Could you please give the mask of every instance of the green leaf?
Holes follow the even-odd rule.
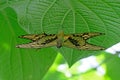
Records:
[[[106,59],[106,69],[107,69],[106,73],[106,77],[108,77],[112,80],[118,80],[120,78],[119,73],[120,75],[120,69],[119,71],[120,65],[120,59],[117,54],[119,54],[119,52],[115,54],[113,55],[114,54],[110,54],[106,53],[105,57],[106,57],[105,61]]]
[[[14,6],[13,7],[17,12],[18,13],[24,13],[21,15],[22,14],[18,14],[19,22],[22,28],[29,33],[42,33],[44,32],[49,33],[53,33],[57,34],[61,29],[63,30],[65,34],[77,33],[88,32],[101,32],[105,33],[105,36],[100,36],[89,40],[89,42],[107,48],[118,42],[119,42],[120,34],[119,35],[120,29],[120,20],[119,15],[120,17],[119,10],[119,1],[111,1],[113,0],[108,1],[96,0],[98,1],[90,0],[91,1],[85,0],[62,0],[64,1],[58,0],[54,0],[56,1],[51,0],[41,1],[43,0],[35,1],[34,0],[30,1],[26,5],[22,5],[26,8],[22,9],[19,7],[23,4],[16,6],[18,7]],[[62,48],[62,50],[60,50],[61,53],[64,57],[70,66],[80,59],[91,55],[99,53],[101,51],[83,51],[66,48]],[[18,9],[18,8],[20,8],[19,12]]]
[[[0,30],[3,34],[1,35],[4,36],[8,33],[7,37],[14,35],[16,36],[25,34],[25,32],[30,33],[42,33],[44,32],[50,34],[54,33],[57,34],[61,29],[63,30],[65,34],[77,33],[88,32],[101,32],[105,33],[105,35],[96,37],[89,40],[87,41],[90,43],[98,45],[107,48],[111,46],[120,41],[120,33],[119,35],[120,29],[120,5],[120,1],[118,0],[70,0],[21,0],[17,1],[13,0],[7,1],[2,0],[2,2],[0,2],[0,7],[1,13],[0,20],[2,24],[0,24],[1,28],[6,30]],[[59,50],[66,60],[68,62],[69,66],[71,66],[78,60],[82,58],[87,57],[91,55],[95,55],[101,52],[99,51],[89,51],[77,50],[64,47],[60,49]],[[7,16],[2,15],[6,13],[11,11],[7,10],[3,10],[8,6],[15,10],[15,12],[17,15],[17,18],[15,18],[16,21],[14,22],[12,18],[10,14]],[[44,53],[43,56],[46,57],[50,56],[54,59],[50,60],[51,64],[56,56],[56,55],[53,48],[49,50],[53,53],[55,54],[49,55],[45,52],[46,48],[40,50],[40,53]],[[12,44],[16,45],[16,38],[18,43],[22,43],[15,37],[11,39],[14,39]],[[10,26],[10,31],[6,31],[8,30],[2,27],[9,26]],[[9,41],[9,39],[5,37],[4,37],[5,39],[1,43]],[[29,50],[28,56],[31,52],[35,52],[34,54],[38,53],[33,50]],[[42,57],[43,61],[47,61],[47,58]],[[23,52],[19,55],[25,55],[25,52]],[[20,51],[27,51],[27,49],[21,50],[20,48]],[[9,45],[4,45],[8,48],[9,50]],[[17,27],[12,27],[16,25],[14,24],[17,24]],[[11,18],[6,19],[6,17],[11,17]],[[7,25],[2,23],[7,22]],[[42,63],[41,66],[42,66],[46,69],[43,65]],[[8,24],[12,24],[12,26],[10,25]],[[15,17],[16,17],[16,16],[12,15]],[[17,20],[18,21],[18,25],[17,22]],[[5,51],[4,48],[3,51]],[[8,20],[11,19],[12,19],[12,20]],[[26,60],[29,61],[31,60]]]
[[[32,50],[26,49],[19,49],[15,47],[17,45],[18,39],[18,35],[22,34],[26,34],[24,30],[20,28],[20,27],[17,22],[17,18],[16,13],[12,10],[14,9],[8,8],[6,8],[0,12],[0,30],[1,35],[0,44],[1,44],[0,49],[0,79],[3,80],[38,80],[42,79],[42,78],[45,74],[49,68],[52,64],[57,54],[55,53],[57,53],[54,49],[50,48],[52,49],[48,48],[39,50],[30,49]]]

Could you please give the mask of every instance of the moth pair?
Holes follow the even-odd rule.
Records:
[[[43,48],[47,47],[56,46],[58,48],[62,47],[62,46],[66,47],[73,48],[81,50],[104,50],[104,48],[100,46],[94,45],[87,42],[88,39],[96,36],[104,35],[104,33],[94,32],[85,33],[75,34],[65,34],[62,32],[57,33],[59,34],[45,34],[47,33],[39,34],[33,34],[23,35],[19,37],[22,38],[28,39],[33,41],[26,44],[22,44],[15,46],[18,48]]]

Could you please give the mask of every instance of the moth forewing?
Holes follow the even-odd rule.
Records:
[[[35,41],[42,38],[46,36],[44,32],[43,34],[30,34],[19,36],[19,38],[23,38],[28,39],[34,41]]]
[[[56,46],[58,44],[56,42],[57,36],[53,34],[51,35],[52,34],[48,35],[47,35],[43,37],[40,36],[42,35],[37,35],[41,38],[39,38],[36,40],[32,42],[26,44],[22,44],[15,46],[18,48],[41,48],[53,46]],[[29,34],[29,39],[31,39],[30,36]],[[32,36],[32,35],[31,34],[31,36]],[[24,37],[25,37],[25,36],[24,35]],[[28,39],[28,36],[27,37]],[[33,40],[33,39],[32,38],[32,40]]]
[[[85,32],[87,33],[74,34],[72,35],[75,37],[81,37],[85,39],[85,40],[90,38],[102,35],[105,35],[105,33],[93,32],[87,32],[89,33]]]

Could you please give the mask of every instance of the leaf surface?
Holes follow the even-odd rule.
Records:
[[[18,35],[29,34],[37,33],[41,33],[45,32],[46,33],[51,34],[55,33],[56,34],[61,30],[63,30],[65,34],[79,33],[88,32],[101,32],[106,34],[104,36],[100,36],[93,38],[92,38],[87,42],[94,44],[107,48],[119,42],[120,40],[120,1],[109,0],[89,0],[91,1],[85,0],[35,0],[24,0],[16,1],[12,0],[10,1],[4,1],[0,2],[0,11],[1,9],[0,16],[0,23],[1,28],[0,32],[2,32],[1,35],[5,37],[0,41],[2,43],[8,42],[6,43],[10,45],[5,45],[3,45],[8,47],[9,52],[6,52],[6,50],[2,48],[1,47],[1,52],[5,51],[5,54],[10,56],[11,52],[10,43],[11,45],[10,39],[8,39],[12,37],[12,45],[14,44],[13,48],[16,44],[16,42],[20,43],[25,40],[20,41],[16,38]],[[68,62],[69,66],[71,66],[77,61],[82,58],[86,57],[100,53],[100,51],[87,51],[71,49],[71,48],[62,47],[61,49],[57,50],[61,52],[67,62]],[[51,65],[54,60],[57,52],[52,48],[44,48],[46,49],[41,49],[40,52],[36,52],[33,50],[20,49],[15,49],[14,53],[15,55],[19,55],[25,56],[27,55],[33,57],[33,55],[36,60],[37,59],[34,55],[38,55],[40,58],[41,56],[40,61],[49,61]],[[31,64],[33,60],[29,58],[31,57],[25,58],[24,56],[23,61],[21,58],[20,62],[28,61],[29,64]],[[15,12],[12,11],[8,9],[5,8],[8,7],[8,6],[12,8]],[[48,55],[47,50],[51,49],[50,50],[52,55]],[[42,66],[47,70],[48,69],[44,67],[46,66],[42,64],[41,65],[37,63],[37,65]],[[15,13],[18,15],[14,17],[11,17]],[[52,57],[50,61],[48,58],[43,58],[45,57]],[[39,60],[34,61],[39,63]],[[9,28],[5,28],[5,26],[8,27],[9,25]],[[23,71],[26,70],[25,67]],[[7,12],[11,12],[11,14],[9,13]],[[26,73],[27,74],[22,74],[24,75],[28,74]],[[8,13],[7,14],[7,15],[4,14]],[[43,54],[42,55],[42,56],[39,55]],[[8,61],[7,58],[6,61]],[[21,79],[23,79],[22,76]],[[34,51],[35,53],[33,54]],[[15,53],[19,53],[17,54],[16,54]],[[24,63],[25,64],[28,62]],[[43,73],[45,72],[40,72]],[[45,74],[40,74],[43,75]]]

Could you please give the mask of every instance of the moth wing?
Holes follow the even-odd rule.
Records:
[[[68,42],[64,42],[63,45],[63,46],[75,49],[84,50],[103,50],[106,49],[100,46],[97,46],[92,44],[86,43],[85,45],[81,46],[77,46],[73,45],[69,40]]]
[[[72,34],[72,36],[77,37],[81,37],[86,40],[90,38],[102,35],[105,35],[105,33],[93,32],[87,32],[89,33],[84,33],[76,34]]]
[[[47,44],[40,44],[37,42],[33,42],[25,44],[21,44],[16,46],[18,48],[43,48],[47,47],[56,46],[57,45],[56,41],[53,41]]]
[[[87,43],[83,46],[79,46],[78,49],[85,50],[103,50],[106,49],[100,46],[98,46],[91,44]]]
[[[40,39],[36,40],[36,41],[25,44],[21,44],[16,46],[18,48],[42,48],[46,47],[55,46],[57,45],[57,36],[55,35],[49,35],[44,37],[43,37]]]
[[[64,40],[63,46],[76,49],[83,50],[103,50],[106,49],[100,46],[98,46],[91,44],[88,43],[84,40],[78,39],[77,38],[76,43],[72,42],[69,38],[65,41]],[[76,39],[74,37],[71,39]],[[76,46],[76,44],[77,44],[77,45]]]
[[[19,36],[19,38],[23,38],[28,39],[34,41],[35,41],[42,38],[46,36],[46,34],[44,33],[42,34],[30,34]]]

